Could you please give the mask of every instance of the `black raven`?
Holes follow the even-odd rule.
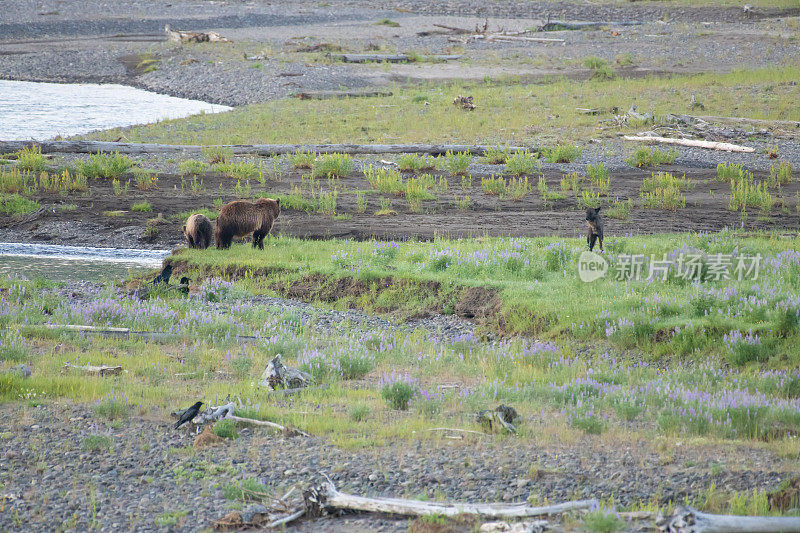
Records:
[[[167,264],[163,269],[159,275],[155,277],[151,283],[155,285],[161,283],[168,284],[173,268],[171,264]]]
[[[182,413],[178,421],[175,426],[175,429],[179,428],[183,424],[190,421],[196,417],[200,411],[200,407],[203,403],[202,401],[198,401]]]
[[[190,286],[190,280],[189,278],[185,276],[181,278],[180,283],[177,290],[182,293],[185,294],[189,294],[190,289],[189,284]]]

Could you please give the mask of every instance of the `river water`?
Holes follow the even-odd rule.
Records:
[[[155,122],[160,120],[184,117],[200,113],[214,113],[230,110],[230,107],[163,95],[127,86],[112,84],[61,84],[0,80],[0,140],[46,140],[59,135],[66,137],[103,129]]]
[[[171,253],[167,250],[145,250],[129,249],[82,247],[39,244],[0,243],[0,275],[23,276],[29,279],[40,277],[59,282],[82,281],[106,281],[121,280],[129,275],[161,267],[162,259]]]

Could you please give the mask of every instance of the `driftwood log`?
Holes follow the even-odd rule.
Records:
[[[67,370],[74,369],[90,374],[95,374],[103,376],[108,375],[117,375],[123,372],[122,366],[108,366],[106,365],[96,366],[88,364],[84,365],[74,365],[68,362],[64,362],[64,368]]]
[[[340,91],[330,90],[328,91],[323,90],[319,91],[306,91],[295,93],[291,96],[303,100],[315,99],[319,100],[328,99],[351,98],[378,97],[385,97],[392,96],[392,91],[370,90],[362,90]]]
[[[391,63],[402,63],[412,61],[429,61],[440,62],[460,59],[462,55],[441,55],[415,56],[408,54],[335,54],[329,56],[335,60],[340,60],[346,63],[388,62]]]
[[[234,414],[236,407],[235,402],[230,402],[220,406],[208,408],[196,416],[192,422],[196,425],[201,425],[225,419],[228,419],[240,424],[246,424],[271,428],[289,434],[296,434],[308,437],[309,434],[295,428],[291,428],[272,422],[259,420],[236,416]]]
[[[357,144],[287,144],[281,145],[267,144],[255,145],[223,145],[235,154],[243,154],[265,156],[292,154],[301,151],[313,151],[321,154],[340,153],[355,155],[360,154],[397,154],[410,153],[434,155],[443,155],[447,152],[466,152],[472,155],[482,156],[490,148],[505,148],[484,145],[434,144],[392,144],[388,145],[372,144],[365,145]],[[186,154],[199,155],[206,146],[194,145],[171,145],[144,143],[129,143],[98,141],[0,141],[0,153],[15,152],[27,147],[39,146],[43,153],[82,153],[113,152],[131,155],[156,154]],[[509,147],[508,151],[512,153],[523,151],[537,151],[532,147]]]
[[[504,33],[493,33],[491,34],[480,34],[471,36],[472,39],[477,40],[484,40],[488,42],[495,41],[519,41],[543,43],[564,43],[565,39],[553,38],[531,37],[516,35],[512,35]]]
[[[665,144],[672,144],[691,147],[695,147],[722,151],[750,153],[754,152],[754,148],[729,143],[701,140],[679,139],[654,136],[623,136],[625,140],[641,142]]]
[[[678,507],[670,517],[658,517],[657,525],[661,531],[672,533],[762,533],[793,533],[800,532],[800,517],[764,517],[719,515],[703,513],[689,507]]]
[[[293,367],[288,367],[283,364],[281,354],[276,354],[276,356],[270,361],[262,374],[259,385],[268,387],[270,390],[285,389],[294,389],[306,387],[314,382],[313,377],[309,374]]]
[[[625,21],[587,22],[577,22],[555,21],[550,21],[539,27],[539,31],[545,32],[550,31],[577,30],[582,30],[597,29],[610,26],[628,26],[641,25],[644,23],[637,21]]]
[[[589,509],[597,504],[597,500],[583,500],[541,507],[533,507],[526,504],[466,503],[421,501],[393,498],[368,498],[339,492],[331,481],[318,487],[308,489],[303,493],[309,516],[320,516],[324,510],[343,509],[398,514],[408,516],[422,516],[435,514],[449,516],[464,514],[493,518],[519,518],[560,514],[568,511]]]
[[[228,39],[213,31],[204,32],[200,31],[194,31],[172,30],[169,25],[165,25],[165,32],[169,40],[177,42],[230,42]]]
[[[712,122],[732,123],[743,124],[753,124],[764,125],[783,126],[796,128],[800,128],[800,121],[779,120],[761,119],[738,117],[711,116],[707,115],[696,116],[690,115],[682,115],[697,119]]]

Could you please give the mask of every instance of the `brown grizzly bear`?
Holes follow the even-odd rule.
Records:
[[[261,198],[254,203],[240,200],[230,202],[222,207],[218,216],[215,236],[216,248],[225,249],[230,247],[233,237],[240,237],[253,233],[253,248],[257,246],[262,250],[264,237],[269,233],[275,220],[280,215],[280,199]]]
[[[183,232],[190,248],[195,248],[206,249],[211,245],[213,230],[211,222],[207,217],[201,214],[192,214],[187,220],[183,228]]]

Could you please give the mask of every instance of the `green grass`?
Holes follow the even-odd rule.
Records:
[[[378,25],[382,25],[392,27],[400,27],[399,23],[390,19],[385,18],[375,23]]]
[[[29,200],[17,194],[0,194],[0,214],[12,216],[26,215],[36,211],[40,208],[39,204],[34,201]]]
[[[295,168],[305,168],[310,169],[312,168],[317,157],[317,153],[313,151],[299,151],[289,156],[290,164]]]
[[[398,172],[392,169],[379,167],[377,168],[370,166],[363,170],[365,178],[372,188],[377,190],[381,193],[399,195],[404,193],[405,189],[402,175]]]
[[[235,421],[231,420],[221,420],[214,425],[213,430],[214,434],[222,438],[233,440],[239,437],[238,433],[236,430],[236,425]]]
[[[0,169],[0,192],[30,196],[41,192],[46,193],[56,193],[67,194],[75,192],[86,192],[88,188],[88,180],[83,174],[75,174],[65,170],[60,173],[51,173],[44,171],[38,173],[30,171],[21,171],[12,167],[11,169]]]
[[[582,154],[582,149],[572,144],[561,144],[556,146],[543,149],[543,156],[548,163],[569,163],[577,159]]]
[[[800,69],[796,66],[736,71],[726,74],[710,73],[701,75],[579,81],[556,78],[543,85],[524,84],[511,79],[504,82],[421,85],[412,88],[392,87],[392,96],[364,99],[344,99],[333,106],[327,101],[287,99],[242,107],[226,113],[201,115],[128,128],[124,132],[129,142],[152,142],[176,144],[341,143],[434,143],[457,142],[496,145],[514,144],[531,146],[586,140],[596,135],[597,118],[575,111],[576,100],[585,108],[609,109],[615,106],[624,109],[647,102],[647,111],[661,116],[683,108],[693,92],[701,92],[707,114],[765,119],[800,120],[800,107],[791,104],[800,100],[800,86],[789,83],[800,78]],[[473,94],[482,105],[473,113],[452,113],[452,94]],[[89,134],[88,138],[114,141],[122,132],[121,128]],[[417,96],[431,103],[422,114],[413,100]],[[544,132],[536,133],[529,131],[530,124],[548,124]],[[637,132],[635,125],[618,128],[622,132]]]
[[[46,158],[42,155],[40,146],[34,145],[35,146],[22,148],[17,154],[17,166],[20,170],[37,171],[44,169],[46,162]]]
[[[600,196],[599,192],[593,191],[589,191],[583,190],[579,199],[579,206],[582,210],[588,207],[596,208],[601,206]]]
[[[245,162],[220,162],[212,165],[212,170],[221,174],[225,177],[240,180],[256,179],[259,175],[259,171],[257,165],[252,162],[247,161]]]
[[[560,188],[563,193],[571,192],[576,195],[580,190],[580,184],[581,180],[579,175],[575,172],[571,172],[563,176],[560,181]]]
[[[721,163],[717,165],[717,169],[716,180],[730,183],[735,180],[739,180],[745,177],[746,172],[742,165],[737,165],[730,163]],[[751,177],[752,173],[750,173]]]
[[[542,165],[537,156],[526,151],[518,151],[506,158],[506,173],[516,176],[528,175],[539,171]]]
[[[483,157],[481,158],[481,162],[487,164],[505,164],[510,154],[507,147],[503,148],[495,147],[489,147],[486,151]]]
[[[647,191],[643,188],[640,193],[643,206],[647,208],[662,209],[674,211],[685,207],[686,203],[685,198],[682,194],[680,188],[669,186],[667,187],[660,187]]]
[[[587,165],[587,173],[590,183],[594,187],[603,195],[607,195],[610,188],[611,178],[603,163],[599,164],[591,165]]]
[[[615,197],[613,200],[612,204],[605,213],[609,217],[625,221],[629,220],[631,212],[634,206],[633,199],[629,198],[623,201]]]
[[[75,172],[90,179],[103,178],[114,178],[120,176],[129,170],[134,164],[133,160],[126,156],[115,153],[109,153],[99,152],[92,155],[85,161],[77,161],[75,164]]]
[[[436,169],[438,165],[437,161],[433,158],[426,156],[421,157],[415,154],[401,154],[397,161],[398,165],[398,170],[406,172],[431,171]]]
[[[198,175],[202,174],[206,172],[210,169],[210,165],[204,161],[189,159],[191,160],[187,160],[179,162],[179,170],[182,175]]]
[[[667,150],[653,149],[646,147],[639,147],[634,152],[631,157],[625,161],[630,165],[638,168],[649,167],[654,167],[663,164],[673,164],[679,153],[675,150]]]
[[[232,148],[221,146],[212,146],[201,149],[201,154],[211,166],[222,163],[226,163],[234,157]],[[227,143],[219,143],[223,145]]]
[[[615,76],[613,69],[611,68],[606,60],[593,56],[589,56],[583,59],[583,65],[593,71],[592,77],[596,79],[605,80],[613,79]]]
[[[147,170],[136,166],[132,171],[137,189],[144,191],[152,190],[157,188],[158,180],[158,176],[155,171]]]
[[[454,153],[450,151],[447,151],[444,159],[439,166],[448,172],[452,176],[460,176],[468,174],[469,167],[472,161],[472,156],[466,152],[462,152]]]
[[[641,191],[646,192],[650,192],[660,188],[661,189],[672,188],[682,191],[690,190],[694,185],[684,176],[681,178],[676,178],[672,173],[658,172],[656,173],[652,173],[650,177],[644,179],[641,186]]]
[[[755,207],[759,208],[764,212],[769,212],[773,204],[773,199],[769,193],[767,183],[756,180],[750,172],[745,172],[743,178],[731,180],[731,196],[728,208],[731,210],[741,210],[745,211],[748,207]]]
[[[793,175],[793,167],[791,163],[787,161],[783,161],[779,163],[771,165],[769,177],[767,182],[770,187],[780,187],[788,184],[792,181]]]
[[[317,159],[313,164],[312,169],[312,177],[317,178],[323,177],[328,178],[340,178],[345,177],[353,171],[353,160],[351,155],[335,153],[324,155],[321,159]]]
[[[143,201],[141,202],[135,203],[131,205],[131,211],[136,212],[152,212],[152,208],[151,204],[147,201]]]
[[[103,435],[89,435],[83,439],[83,442],[82,446],[85,451],[108,451],[111,447],[111,441],[110,437]]]

